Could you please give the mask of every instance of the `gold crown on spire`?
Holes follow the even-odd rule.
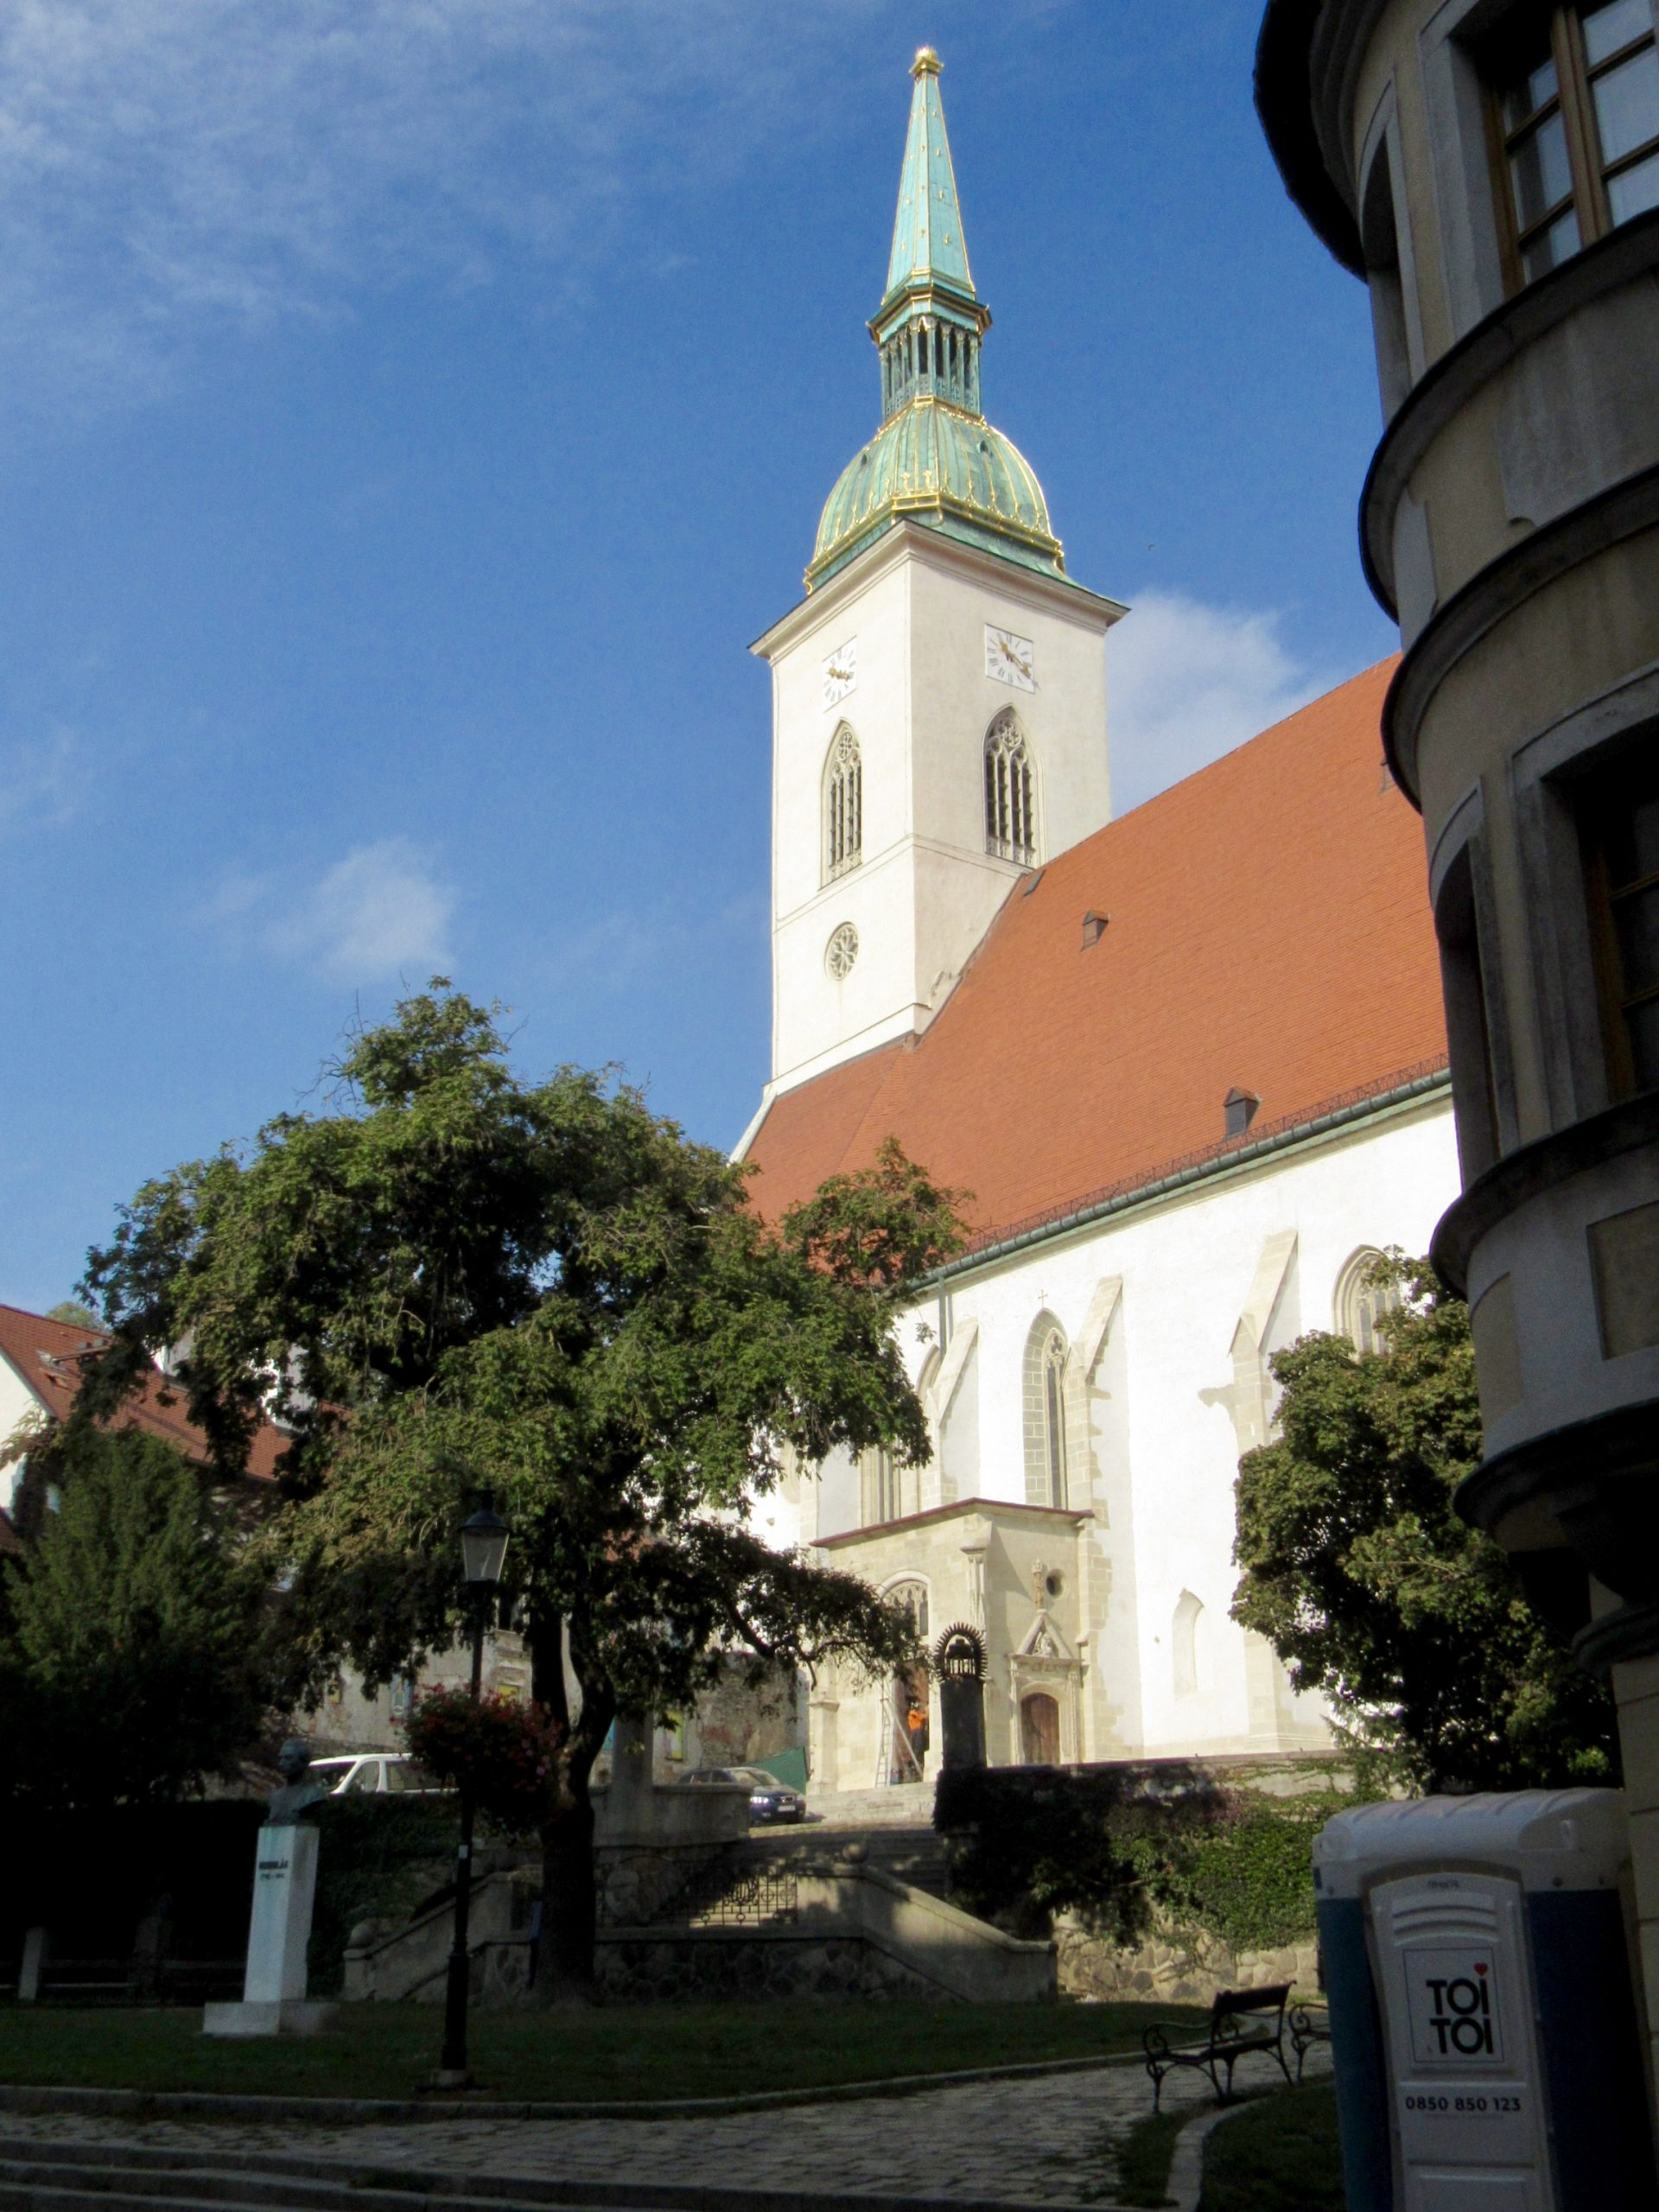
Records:
[[[918,49],[911,70],[912,77],[918,79],[925,74],[940,75],[943,66],[936,50],[930,46],[925,45]]]

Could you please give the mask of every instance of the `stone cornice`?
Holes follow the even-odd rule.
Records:
[[[1647,1093],[1605,1109],[1509,1153],[1480,1175],[1448,1209],[1435,1230],[1430,1253],[1438,1273],[1460,1296],[1465,1293],[1471,1255],[1482,1239],[1520,1206],[1575,1175],[1625,1154],[1659,1145],[1659,1094]]]
[[[1094,1518],[1091,1510],[1037,1505],[1024,1502],[976,1496],[889,1521],[812,1539],[814,1548],[823,1549],[840,1548],[887,1535],[942,1523],[953,1518],[981,1516],[992,1521],[1011,1518],[1042,1524],[1062,1522],[1077,1527]]]
[[[1269,1158],[1365,1122],[1393,1117],[1440,1095],[1450,1096],[1450,1073],[1446,1063],[1440,1061],[1406,1073],[1376,1089],[1344,1096],[1263,1131],[1258,1137],[1179,1161],[1150,1176],[1078,1201],[1075,1205],[1027,1224],[990,1232],[987,1239],[925,1280],[936,1285],[1000,1262],[1053,1238],[1075,1233],[1116,1216],[1143,1208],[1202,1184],[1246,1172]]]
[[[1659,266],[1659,213],[1658,208],[1628,222],[1522,289],[1481,321],[1431,365],[1402,403],[1374,453],[1359,502],[1361,559],[1368,583],[1386,613],[1397,621],[1389,539],[1393,518],[1411,476],[1433,442],[1460,410],[1523,351],[1585,307]]]
[[[1438,687],[1459,660],[1502,621],[1547,587],[1610,546],[1659,524],[1659,463],[1623,479],[1549,521],[1494,558],[1437,611],[1408,650],[1392,679],[1383,708],[1382,740],[1389,767],[1402,790],[1421,811],[1416,748],[1422,721]]]

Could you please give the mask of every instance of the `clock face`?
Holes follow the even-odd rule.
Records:
[[[823,706],[826,711],[836,704],[855,688],[857,678],[857,639],[854,637],[829,655],[823,662]]]
[[[1027,691],[1036,690],[1033,641],[988,623],[985,627],[985,671],[987,677]]]

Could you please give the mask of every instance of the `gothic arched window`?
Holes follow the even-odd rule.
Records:
[[[1339,1277],[1334,1301],[1337,1332],[1348,1337],[1360,1353],[1387,1351],[1387,1341],[1379,1326],[1382,1315],[1400,1305],[1400,1293],[1396,1282],[1376,1279],[1375,1272],[1385,1256],[1374,1248],[1362,1248],[1349,1259]]]
[[[1016,714],[1007,708],[995,716],[985,738],[984,760],[986,849],[992,854],[1027,865],[1035,861],[1037,848],[1033,766],[1028,745]]]
[[[1027,1339],[1024,1397],[1027,1503],[1063,1508],[1067,1504],[1067,1427],[1065,1398],[1065,1370],[1069,1350],[1065,1334],[1052,1314],[1040,1313]]]
[[[824,772],[823,806],[824,881],[834,880],[858,865],[861,857],[861,759],[858,741],[845,722],[838,728],[830,744]]]
[[[904,1511],[902,1470],[890,1452],[884,1447],[869,1447],[862,1455],[861,1465],[861,1517],[864,1527],[876,1526],[901,1517]]]
[[[925,1639],[930,1632],[929,1595],[927,1583],[918,1577],[907,1576],[888,1586],[880,1593],[886,1602],[901,1606],[910,1616],[912,1625],[918,1637]]]

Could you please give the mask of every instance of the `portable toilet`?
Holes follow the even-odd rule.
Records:
[[[1327,1823],[1313,1847],[1317,1913],[1328,1999],[1348,2212],[1630,2212],[1656,2205],[1653,2143],[1621,1888],[1630,1855],[1624,1798],[1618,1790],[1579,1789],[1377,1803],[1340,1813]]]

